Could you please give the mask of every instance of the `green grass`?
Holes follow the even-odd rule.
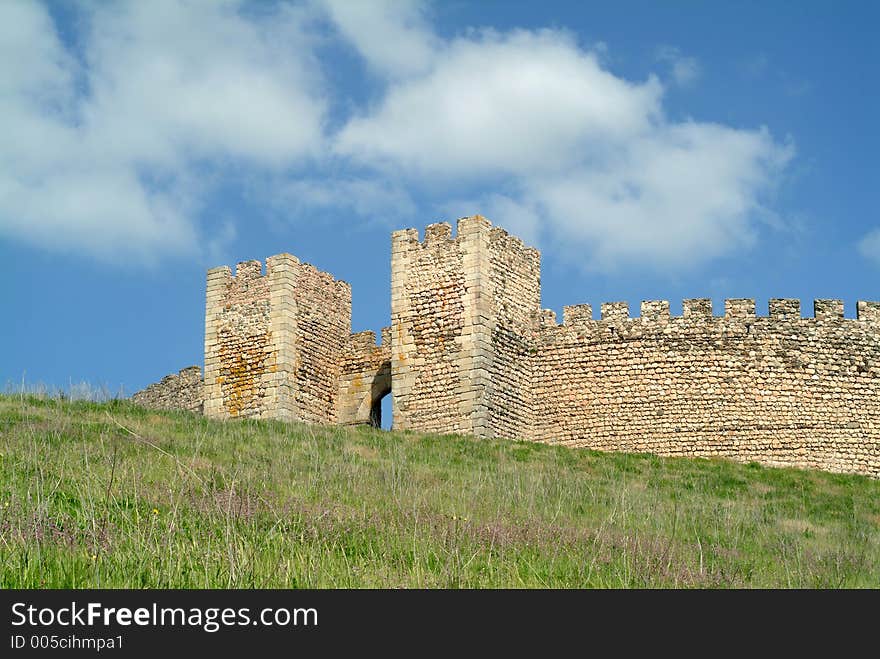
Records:
[[[185,413],[155,413],[121,400],[98,404],[0,395],[0,587],[254,588],[336,587],[880,587],[880,482],[862,477],[744,465],[719,460],[665,459],[648,455],[608,454],[525,443],[254,421],[216,422]]]

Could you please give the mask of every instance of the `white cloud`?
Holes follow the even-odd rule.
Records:
[[[530,236],[541,236],[585,268],[609,270],[626,264],[663,269],[683,269],[750,245],[759,237],[763,220],[772,215],[763,202],[793,155],[793,147],[775,141],[765,129],[743,130],[716,124],[668,121],[662,109],[663,85],[653,77],[641,82],[631,82],[608,72],[594,52],[583,51],[569,34],[555,30],[498,32],[484,30],[450,41],[423,75],[391,82],[382,101],[367,113],[353,118],[336,137],[335,149],[363,166],[372,166],[427,189],[462,187],[506,190],[505,194],[479,193],[467,196],[484,205],[466,212],[481,212],[503,226],[517,225]],[[440,207],[462,207],[452,201]]]
[[[369,2],[354,0],[319,0],[343,37],[350,42],[374,71],[382,75],[397,77],[423,72],[430,64],[434,56],[433,51],[442,46],[427,24],[425,4],[416,0],[373,0]]]
[[[186,2],[166,0],[92,6],[82,18],[87,29],[80,33],[82,57],[80,62],[60,39],[45,7],[33,2],[0,2],[0,178],[0,231],[45,247],[84,251],[112,261],[150,261],[162,253],[195,251],[199,243],[198,208],[206,189],[196,184],[196,168],[205,158],[221,164],[238,161],[270,168],[289,165],[320,153],[325,103],[299,13],[284,6],[269,17],[244,17],[237,2]]]
[[[861,255],[880,266],[880,226],[868,232],[858,243],[858,249]]]
[[[553,240],[587,267],[610,270],[623,263],[663,269],[695,266],[739,248],[748,247],[756,240],[763,209],[760,198],[792,155],[790,149],[776,145],[765,131],[739,131],[713,124],[687,123],[666,125],[621,145],[618,159],[601,170],[585,165],[562,176],[531,181],[526,195],[542,208]]]
[[[661,88],[654,78],[635,85],[602,70],[595,55],[578,50],[567,35],[550,31],[529,32],[520,30],[504,35],[485,30],[472,39],[455,39],[427,75],[393,84],[378,109],[368,115],[354,118],[338,135],[337,151],[373,165],[387,164],[427,175],[462,176],[503,172],[520,174],[564,169],[583,157],[584,149],[600,151],[611,137],[619,139],[646,130],[659,110]]]
[[[121,262],[148,262],[168,253],[220,253],[236,231],[228,216],[202,218],[225,173],[273,183],[272,199],[297,214],[334,213],[360,218],[413,217],[425,206],[450,210],[452,216],[481,213],[530,241],[554,245],[584,267],[608,270],[630,264],[679,270],[752,244],[761,237],[762,221],[771,215],[765,201],[794,151],[762,129],[749,130],[708,123],[670,121],[663,112],[664,83],[652,75],[633,82],[611,72],[605,46],[585,50],[571,33],[558,30],[471,30],[449,40],[433,33],[424,5],[416,1],[351,2],[316,0],[306,4],[243,4],[238,0],[132,0],[81,9],[75,50],[60,39],[45,6],[30,1],[0,3],[0,234],[58,250],[74,250]],[[329,38],[346,40],[370,67],[381,95],[375,104],[355,109],[336,134],[327,134],[329,107],[347,105],[341,89],[329,90],[317,54],[328,18],[336,28]],[[696,62],[672,50],[665,55],[677,85],[692,82],[700,71]]]
[[[701,75],[701,68],[699,63],[695,58],[684,56],[678,48],[666,45],[658,48],[656,55],[657,60],[670,66],[672,79],[675,84],[682,87],[688,86],[694,83]]]

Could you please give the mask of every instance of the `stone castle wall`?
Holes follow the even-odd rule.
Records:
[[[391,327],[383,330],[379,346],[372,332],[351,333],[351,287],[285,253],[268,259],[264,275],[259,260],[239,263],[235,277],[227,266],[208,271],[204,388],[195,388],[192,375],[170,376],[135,397],[149,405],[190,406],[200,390],[207,416],[280,418],[322,423],[379,425],[382,396],[393,395],[394,428],[528,440],[573,446],[685,456],[718,456],[779,466],[808,467],[880,477],[880,303],[858,302],[858,319],[844,319],[842,301],[816,300],[812,318],[803,318],[798,300],[770,300],[769,316],[756,316],[754,299],[726,300],[723,316],[715,316],[709,299],[685,300],[681,317],[672,317],[668,301],[642,302],[639,316],[631,319],[627,302],[603,303],[599,320],[587,304],[566,306],[560,325],[553,311],[540,309],[540,254],[481,216],[459,219],[455,236],[450,223],[429,224],[422,241],[416,228],[392,234]]]
[[[593,320],[588,307],[567,307],[563,325],[546,327],[537,335],[533,394],[536,407],[535,436],[546,442],[593,448],[683,456],[717,456],[778,466],[796,466],[880,476],[880,328],[875,307],[861,302],[859,319],[844,319],[841,301],[816,301],[814,318],[802,318],[798,300],[771,300],[769,316],[756,317],[754,300],[728,300],[724,317],[712,316],[711,300],[686,300],[683,317],[670,317],[667,302],[643,302],[640,318],[629,318],[625,304],[602,305],[602,320]]]

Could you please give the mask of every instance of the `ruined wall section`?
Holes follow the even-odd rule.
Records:
[[[376,408],[383,397],[391,391],[391,327],[382,329],[381,345],[376,345],[375,335],[371,330],[351,335],[343,353],[340,367],[338,409],[337,422],[342,425],[369,424],[377,427],[381,426],[381,407]]]
[[[350,334],[351,294],[348,284],[340,281],[289,254],[280,254],[267,259],[265,276],[260,261],[247,261],[238,264],[235,277],[227,266],[209,270],[207,280],[205,344],[205,415],[215,418],[253,417],[299,420],[317,423],[335,423],[340,355]]]
[[[880,478],[880,303],[858,302],[858,319],[844,319],[842,301],[816,300],[813,318],[802,318],[798,300],[772,300],[769,317],[756,317],[754,300],[727,300],[724,318],[712,316],[711,300],[685,300],[682,317],[670,317],[668,302],[644,302],[640,318],[630,318],[626,303],[602,304],[602,320],[593,320],[589,305],[566,306],[563,325],[546,327],[539,333],[533,391],[537,411],[535,438],[547,442],[605,450],[642,452],[678,456],[717,456],[766,464],[865,474]]]
[[[140,391],[133,394],[131,398],[134,403],[150,409],[175,410],[184,410],[199,413],[203,412],[203,385],[201,370],[198,366],[191,366],[180,370],[178,374],[170,374],[162,378],[160,382],[152,384]]]

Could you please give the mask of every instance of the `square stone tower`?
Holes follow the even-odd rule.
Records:
[[[265,275],[259,260],[238,263],[235,277],[228,266],[208,270],[207,279],[205,342],[204,413],[213,418],[251,417],[296,420],[317,423],[336,423],[339,373],[342,353],[349,339],[351,328],[351,288],[346,282],[338,280],[289,254],[281,254],[267,258]]]
[[[532,415],[529,379],[531,356],[528,343],[540,318],[540,254],[480,215],[459,219],[455,239],[449,223],[432,224],[426,228],[424,240],[420,242],[416,228],[392,233],[391,363],[395,429],[471,434],[480,437],[529,438]]]

